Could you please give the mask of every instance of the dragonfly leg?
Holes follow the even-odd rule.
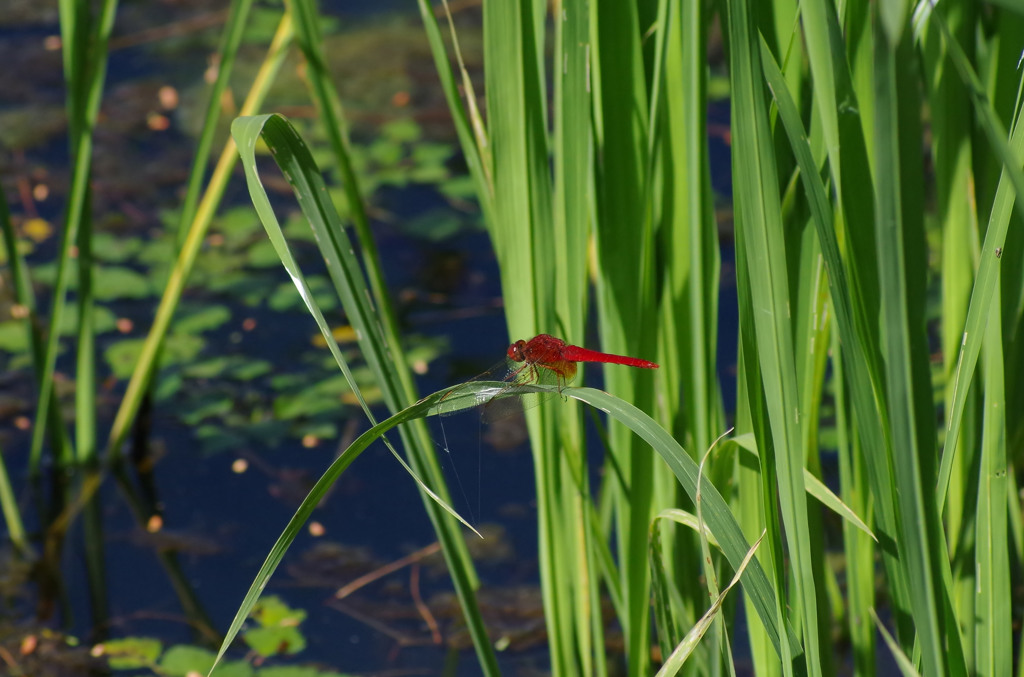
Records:
[[[564,390],[568,384],[566,379],[564,375],[559,374],[557,379],[558,385],[558,390],[563,402],[567,402],[569,398],[565,393],[564,395]]]

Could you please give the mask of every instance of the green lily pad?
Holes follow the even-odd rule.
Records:
[[[104,352],[104,359],[114,375],[119,379],[126,379],[131,376],[142,350],[144,339],[138,338],[120,340],[108,346]]]
[[[224,305],[207,305],[183,314],[173,324],[175,332],[186,334],[198,334],[203,332],[220,328],[231,318],[231,311]]]
[[[20,320],[9,320],[11,321],[0,322],[0,349],[12,353],[19,353],[28,350],[28,335],[24,321]]]
[[[136,259],[143,247],[142,239],[131,237],[120,237],[107,233],[98,233],[93,236],[93,252],[96,259],[113,263],[123,263],[127,261]]]
[[[251,239],[263,230],[261,223],[251,206],[240,206],[229,209],[218,218],[215,227],[216,231],[223,235],[228,246],[236,246]]]
[[[450,145],[437,143],[428,143],[424,142],[416,145],[411,149],[411,159],[418,165],[430,165],[443,167],[448,160],[453,154],[453,150]]]
[[[257,628],[243,633],[242,637],[252,650],[265,657],[285,654],[292,655],[301,652],[306,646],[306,639],[296,626],[274,626]]]
[[[339,410],[343,407],[342,396],[351,390],[343,374],[336,374],[311,385],[306,386],[295,392],[285,393],[275,398],[273,407],[275,416],[281,419],[290,419],[302,417],[307,417],[326,412]],[[356,370],[353,374],[359,383],[360,379]],[[367,376],[367,369],[362,376]]]
[[[263,627],[283,625],[290,625],[295,626],[305,620],[308,613],[302,609],[294,609],[290,607],[278,596],[270,595],[259,600],[254,606],[250,614],[253,619]]]
[[[203,648],[185,645],[177,645],[168,649],[160,662],[160,667],[163,673],[172,677],[183,677],[194,674],[206,675],[209,671],[214,662],[215,654]],[[227,661],[219,664],[213,673],[213,677],[251,677],[254,673],[252,666],[244,661]]]
[[[404,118],[389,122],[382,126],[380,131],[383,136],[398,142],[410,143],[418,140],[422,135],[422,129],[415,121],[408,118]]]
[[[188,378],[209,379],[220,377],[224,375],[232,362],[232,358],[227,356],[217,356],[185,366],[183,370],[183,375]]]
[[[464,229],[463,222],[456,213],[449,209],[440,208],[427,211],[403,223],[401,227],[406,234],[433,242],[439,242],[451,237]]]
[[[178,415],[187,425],[195,425],[208,418],[224,416],[234,408],[234,399],[227,395],[219,395],[209,394],[201,397],[187,405],[179,406]]]
[[[352,677],[349,675],[340,673],[333,671],[322,671],[313,667],[303,666],[271,666],[260,670],[257,677]]]
[[[392,166],[398,164],[401,160],[404,154],[402,146],[398,143],[393,142],[385,139],[378,139],[370,145],[368,150],[369,156],[375,163],[386,166]]]
[[[219,424],[200,425],[196,430],[196,438],[200,441],[204,452],[211,454],[233,449],[243,448],[249,446],[248,442],[244,436]]]
[[[264,239],[255,243],[247,249],[247,263],[250,267],[257,268],[266,268],[280,266],[280,259],[277,253],[269,239]]]
[[[111,668],[117,670],[129,670],[150,667],[155,665],[162,651],[162,644],[158,639],[142,637],[129,637],[107,641],[103,643],[104,654]]]
[[[168,336],[164,344],[164,350],[163,354],[164,364],[182,364],[190,362],[202,351],[206,344],[205,340],[200,337],[175,331]]]
[[[232,378],[241,381],[249,381],[263,376],[273,371],[273,365],[267,360],[252,359],[247,361],[241,361],[237,364],[232,366],[229,373]]]

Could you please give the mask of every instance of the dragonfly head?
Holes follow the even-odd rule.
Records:
[[[523,362],[525,358],[524,348],[527,343],[523,340],[518,340],[510,345],[507,351],[508,358],[516,362]]]

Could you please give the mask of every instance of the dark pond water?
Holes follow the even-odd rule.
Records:
[[[52,616],[37,626],[35,605],[46,596],[27,579],[0,615],[0,642],[35,632],[43,625],[79,638],[84,647],[103,637],[146,636],[166,644],[205,643],[183,612],[179,594],[157,553],[170,552],[216,631],[226,629],[261,562],[304,494],[345,445],[367,427],[363,416],[341,400],[337,371],[278,263],[266,257],[266,244],[238,175],[197,265],[179,317],[197,326],[178,337],[183,356],[162,367],[148,440],[155,472],[132,481],[158,506],[163,528],[152,533],[139,524],[113,481],[100,491],[104,534],[89,543],[78,521],[64,544],[59,568],[64,591]],[[466,190],[446,111],[426,58],[418,18],[402,14],[408,2],[323,2],[336,23],[333,48],[342,95],[349,106],[385,271],[412,349],[422,362],[421,392],[432,392],[480,372],[503,355],[507,340],[495,257]],[[105,434],[124,387],[118,357],[147,332],[160,290],[203,104],[202,74],[221,30],[221,7],[190,1],[121,4],[96,149],[93,209],[101,239],[97,251],[111,291],[100,301],[114,325],[100,329],[101,436]],[[333,591],[357,578],[435,542],[413,482],[380,444],[360,456],[313,516],[318,531],[302,533],[266,591],[309,614],[300,627],[308,645],[296,658],[342,671],[388,674],[440,674],[457,649],[467,646],[446,572],[435,554],[332,603]],[[431,423],[452,454],[442,454],[457,508],[487,534],[485,541],[470,537],[484,584],[482,599],[490,625],[510,638],[501,660],[522,675],[547,669],[539,591],[532,467],[521,422],[513,420],[483,430],[472,414]],[[19,2],[0,12],[0,55],[16,66],[0,74],[3,188],[20,229],[35,224],[28,257],[45,313],[68,175],[60,54],[46,46],[58,32],[54,10]],[[30,529],[37,533],[50,489],[35,492],[26,480],[29,434],[24,425],[34,410],[34,393],[25,354],[14,343],[0,345],[3,386],[0,443]],[[100,628],[93,623],[83,560],[88,549],[103,551],[109,621]],[[313,108],[286,74],[266,110],[284,110],[301,125]],[[256,8],[254,35],[238,70],[251,73],[276,19],[273,9]],[[722,340],[734,340],[735,307],[730,252],[723,259]],[[716,190],[728,195],[728,150],[718,135],[712,139]],[[414,586],[437,617],[446,644],[436,645],[414,603]],[[473,652],[463,649],[453,674],[477,674]],[[471,12],[464,17],[470,66],[479,65],[471,35],[476,22]],[[301,262],[315,270],[318,258],[311,246],[298,245]],[[12,304],[0,289],[0,338]],[[59,363],[61,374],[73,378],[72,353],[66,350]],[[726,126],[729,112],[723,107],[711,111],[714,124]],[[172,107],[159,103],[167,87],[179,98]],[[72,661],[52,674],[76,674]],[[723,344],[719,354],[731,357],[736,345]]]

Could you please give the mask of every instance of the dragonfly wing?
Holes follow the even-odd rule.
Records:
[[[453,388],[444,394],[436,406],[436,412],[443,417],[458,414],[482,406],[507,387],[513,374],[508,360],[502,360],[474,378]]]
[[[492,423],[517,414],[536,406],[556,395],[557,393],[545,388],[538,388],[533,385],[522,384],[506,388],[493,396],[481,409],[482,420],[486,423]]]
[[[573,380],[576,374],[576,362],[554,359],[543,362],[518,362],[510,359],[494,366],[474,379],[452,389],[442,397],[435,410],[442,416],[455,415],[479,406],[484,422],[497,421],[538,405],[556,394],[550,387],[560,390]]]
[[[442,416],[448,416],[467,412],[481,406],[490,400],[505,387],[498,383],[488,386],[486,382],[470,381],[450,390],[440,399],[435,408],[437,413]]]
[[[493,422],[537,406],[557,394],[550,387],[562,388],[575,377],[576,364],[572,362],[553,361],[545,363],[518,363],[512,362],[508,378],[509,386],[497,393],[482,409],[482,417],[485,422]]]

